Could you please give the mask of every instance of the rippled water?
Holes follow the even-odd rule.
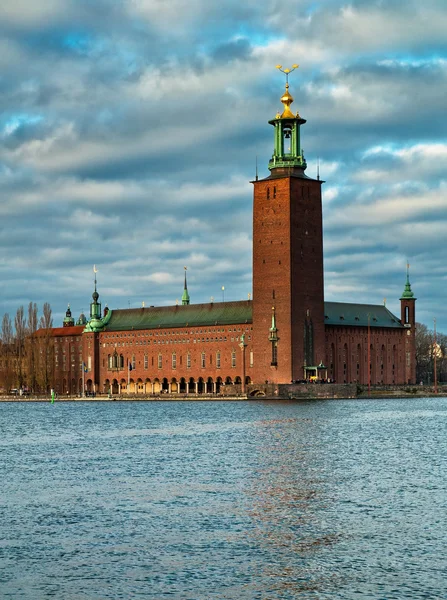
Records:
[[[204,600],[213,599],[391,599],[447,598],[446,552],[447,512],[447,398],[430,399],[269,403],[241,402],[18,403],[0,403],[0,599],[39,600],[166,599]]]

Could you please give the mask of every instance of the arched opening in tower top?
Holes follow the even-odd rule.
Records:
[[[286,124],[283,129],[283,144],[284,152],[287,156],[291,154],[291,143],[292,129],[290,125]]]

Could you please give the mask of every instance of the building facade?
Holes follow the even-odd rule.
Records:
[[[253,223],[253,299],[248,301],[191,304],[185,275],[182,305],[112,310],[101,308],[96,278],[88,322],[81,317],[75,325],[69,308],[62,328],[53,329],[55,350],[54,387],[61,392],[79,393],[83,391],[105,393],[157,394],[167,392],[174,394],[220,393],[223,386],[237,385],[242,394],[265,382],[282,384],[311,379],[367,384],[400,384],[415,383],[415,300],[408,274],[401,300],[401,314],[399,319],[384,306],[329,302],[324,301],[323,244],[321,180],[305,175],[306,163],[301,146],[301,127],[307,121],[290,109],[293,101],[288,84],[282,97],[283,111],[268,123],[273,126],[274,146],[268,177],[254,180]]]

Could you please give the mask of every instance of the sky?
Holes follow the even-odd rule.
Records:
[[[268,123],[280,109],[285,77],[274,66],[300,64],[290,77],[290,91],[295,100],[292,109],[306,119],[301,138],[310,177],[316,177],[318,160],[323,184],[325,300],[385,304],[400,316],[399,298],[404,288],[407,262],[416,299],[417,320],[447,333],[447,314],[444,297],[447,280],[447,35],[447,8],[444,0],[362,0],[346,3],[339,0],[243,0],[17,0],[0,4],[0,314],[14,315],[19,305],[51,303],[55,325],[60,325],[69,302],[75,318],[88,311],[93,289],[93,264],[97,267],[99,299],[111,309],[176,303],[181,298],[185,265],[191,303],[246,299],[252,290],[252,187],[257,159],[260,178],[269,175],[267,166],[273,150],[273,128]]]

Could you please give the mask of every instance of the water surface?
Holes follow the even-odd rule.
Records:
[[[102,600],[139,598],[192,600],[225,599],[387,599],[447,598],[446,501],[447,398],[290,402],[202,402],[0,403],[0,599]]]

